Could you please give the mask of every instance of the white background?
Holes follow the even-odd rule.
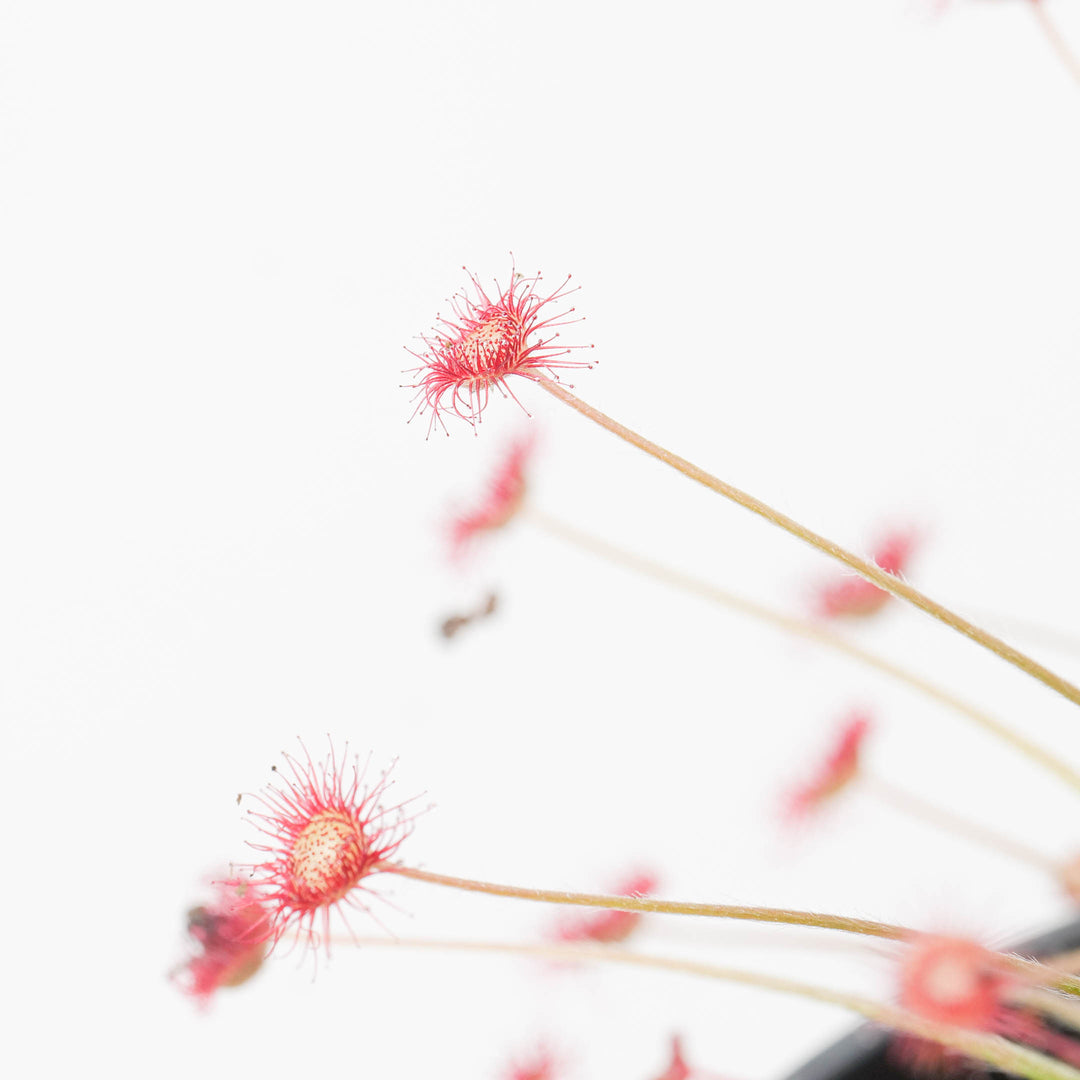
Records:
[[[928,5],[892,0],[623,3],[56,3],[9,0],[0,7],[0,413],[5,983],[17,997],[4,1050],[22,1075],[493,1077],[539,1038],[561,1050],[568,1078],[655,1076],[672,1031],[684,1032],[692,1061],[733,1079],[778,1077],[852,1022],[835,1009],[674,977],[610,971],[554,972],[522,962],[343,947],[318,969],[285,956],[202,1015],[166,979],[183,954],[182,917],[208,876],[249,853],[237,792],[259,790],[282,749],[335,743],[397,763],[395,792],[433,802],[401,856],[431,869],[541,886],[606,890],[632,865],[654,865],[668,897],[812,907],[1010,939],[1065,918],[1069,908],[1048,878],[914,825],[854,791],[795,842],[776,826],[778,793],[805,773],[847,708],[863,702],[879,719],[869,753],[875,770],[1060,856],[1076,849],[1076,795],[945,711],[852,664],[568,549],[523,521],[482,547],[464,572],[446,559],[447,508],[472,497],[526,417],[511,403],[493,403],[477,438],[460,423],[448,439],[411,424],[405,352],[474,269],[485,281],[542,269],[552,286],[572,271],[597,369],[569,379],[589,401],[843,543],[867,552],[884,527],[916,523],[926,540],[909,576],[932,594],[990,622],[1075,679],[1080,658],[1018,631],[1005,615],[1077,632],[1078,223],[1080,94],[1021,0]],[[531,494],[535,507],[789,611],[805,611],[814,584],[833,573],[823,558],[612,439],[526,383],[516,386],[542,437]],[[852,632],[867,644],[969,696],[1080,764],[1076,709],[915,613],[894,609]],[[888,958],[831,935],[655,920],[639,945],[891,995]],[[379,918],[393,933],[535,939],[553,918],[547,910],[389,880]],[[436,624],[497,587],[501,612],[447,645]],[[1047,0],[1047,7],[1080,50],[1078,5]]]

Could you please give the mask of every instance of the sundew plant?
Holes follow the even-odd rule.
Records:
[[[1080,968],[1078,932],[1038,958],[1018,944],[1074,923],[1080,888],[1080,593],[1075,582],[1080,212],[1080,9],[1066,0],[631,5],[450,3],[263,5],[9,4],[0,14],[4,408],[8,759],[13,1075],[64,1075],[106,1063],[112,1076],[365,1074],[522,1080],[784,1078],[856,1028],[884,1039],[891,1068],[936,1076],[993,1068],[1028,1077],[1080,1077]]]

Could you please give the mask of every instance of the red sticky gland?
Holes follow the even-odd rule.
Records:
[[[591,941],[601,943],[619,943],[625,941],[638,926],[643,916],[641,912],[610,910],[602,910],[565,921],[555,928],[553,935],[557,941],[568,942]],[[613,895],[640,897],[648,896],[654,893],[658,885],[658,877],[648,872],[633,875],[625,880],[614,890]]]
[[[819,588],[815,603],[816,614],[827,618],[848,617],[866,617],[879,611],[891,597],[889,593],[861,577],[849,576],[827,583]],[[900,576],[904,571],[918,543],[918,537],[913,530],[894,532],[885,537],[871,558],[882,569],[895,576]]]
[[[899,1004],[927,1020],[1000,1035],[1012,1025],[1006,994],[1020,982],[1016,975],[1004,967],[998,955],[973,941],[953,936],[924,935],[911,940],[901,963],[899,977]],[[903,1036],[896,1044],[899,1057],[908,1067],[926,1072],[940,1071],[957,1061],[957,1055],[938,1044]]]
[[[272,839],[269,845],[250,843],[254,849],[268,853],[269,859],[250,868],[252,880],[261,890],[271,914],[271,933],[276,943],[291,926],[297,927],[313,948],[319,945],[314,923],[320,919],[328,950],[331,912],[344,904],[369,914],[362,896],[371,894],[366,882],[372,875],[392,869],[386,864],[412,829],[411,819],[405,815],[405,804],[385,809],[380,801],[390,785],[386,772],[370,787],[363,785],[364,773],[356,756],[348,770],[339,765],[332,746],[328,758],[316,766],[305,750],[305,762],[284,754],[292,776],[284,778],[284,787],[269,786],[257,797],[268,812],[249,811],[258,829]]]
[[[555,369],[592,368],[591,362],[558,359],[574,350],[592,346],[565,346],[558,342],[559,328],[582,320],[569,318],[575,309],[545,311],[546,307],[577,290],[568,288],[570,276],[553,292],[545,297],[536,292],[541,276],[525,278],[512,269],[509,287],[499,288],[494,298],[488,295],[475,274],[469,273],[474,292],[464,291],[452,297],[453,319],[439,317],[430,337],[422,335],[425,351],[407,350],[422,363],[405,373],[420,375],[412,386],[417,404],[410,420],[427,411],[431,412],[428,434],[438,425],[447,431],[442,415],[450,411],[476,428],[493,389],[521,404],[506,383],[512,375],[534,380],[544,376],[559,381]]]
[[[676,1035],[671,1038],[671,1059],[666,1069],[656,1077],[656,1080],[690,1080],[693,1074],[684,1057],[681,1037]]]
[[[188,914],[188,934],[198,950],[174,975],[183,990],[197,999],[200,1004],[207,1005],[219,988],[240,986],[259,970],[266,953],[270,932],[270,915],[257,889],[234,879],[217,883],[215,897],[212,903],[194,908]]]
[[[526,470],[535,446],[535,439],[530,435],[514,441],[489,482],[482,501],[472,510],[458,516],[452,523],[450,531],[451,549],[454,557],[460,558],[479,534],[499,529],[510,522],[522,505],[527,491]]]
[[[683,1048],[681,1035],[673,1035],[671,1039],[670,1050],[671,1057],[666,1069],[655,1078],[655,1080],[722,1080],[717,1074],[710,1073],[691,1066],[686,1060]]]
[[[522,1060],[512,1062],[503,1073],[504,1080],[555,1080],[561,1071],[555,1057],[550,1050],[545,1047],[541,1047],[530,1056]]]
[[[790,822],[804,819],[847,787],[857,776],[862,746],[871,728],[869,716],[860,711],[855,711],[844,721],[827,755],[812,778],[792,791],[784,799],[784,816]]]
[[[975,942],[962,938],[928,935],[912,942],[900,968],[900,1002],[903,1007],[927,1019],[976,1030],[992,1030],[1003,1003],[1004,990],[1016,981],[1002,966],[997,955]]]

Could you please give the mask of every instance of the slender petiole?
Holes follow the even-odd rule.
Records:
[[[989,849],[997,851],[1050,874],[1057,880],[1060,875],[1060,867],[1057,861],[1025,844],[985,827],[980,823],[946,810],[880,777],[860,771],[860,784],[865,791],[896,809]]]
[[[519,944],[483,941],[364,938],[347,941],[358,946],[410,948],[521,956],[563,962],[603,962],[721,980],[838,1006],[891,1029],[917,1038],[930,1040],[1006,1072],[1036,1080],[1080,1080],[1080,1071],[1028,1048],[995,1036],[928,1020],[908,1011],[858,996],[775,976],[687,960],[641,954],[609,946]]]
[[[657,914],[687,915],[829,929],[887,940],[909,941],[920,936],[919,932],[902,926],[851,917],[792,909],[663,900],[652,897],[592,894],[521,887],[441,874],[396,863],[383,863],[379,870],[426,883],[506,898],[522,899],[537,902]],[[1008,954],[1000,954],[1004,965],[1040,983],[1080,996],[1080,979],[1036,962]]]
[[[1075,704],[1080,705],[1080,688],[1013,647],[927,596],[900,578],[888,573],[873,563],[850,552],[754,497],[654,443],[591,406],[548,377],[536,376],[535,381],[552,395],[612,433],[702,485],[756,514],[847,566],[878,587],[909,603],[972,640]]]
[[[784,613],[744,598],[705,581],[628,551],[532,508],[526,506],[518,513],[547,533],[615,563],[681,590],[701,597],[848,656],[881,672],[973,720],[977,724],[1062,780],[1080,793],[1080,774],[1050,751],[1032,742],[992,715],[932,682],[814,622]]]
[[[395,863],[386,865],[385,869],[399,875],[428,883],[496,896],[547,903],[656,914],[688,915],[805,926],[836,930],[884,939],[901,940],[910,936],[913,932],[905,928],[875,921],[806,911],[737,905],[730,905],[664,900],[649,896],[622,896],[539,889],[500,884],[440,874]]]

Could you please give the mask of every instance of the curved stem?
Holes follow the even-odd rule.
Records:
[[[1048,873],[1057,880],[1059,876],[1059,865],[1055,860],[1027,845],[985,827],[980,823],[950,812],[877,776],[862,773],[860,782],[868,792],[902,812],[920,818],[926,822]]]
[[[908,941],[921,937],[920,932],[903,926],[844,916],[790,909],[663,900],[651,897],[592,894],[521,887],[441,874],[396,863],[383,863],[376,869],[422,882],[495,896],[539,902],[656,914],[689,915],[829,929],[887,940]],[[1080,996],[1080,979],[1032,960],[1009,954],[999,954],[1004,965],[1032,980]]]
[[[1046,11],[1046,6],[1043,0],[1030,0],[1028,6],[1034,15],[1042,31],[1052,48],[1069,72],[1075,82],[1080,83],[1080,61]]]
[[[445,875],[397,864],[386,864],[382,869],[423,882],[496,896],[548,903],[657,914],[691,915],[832,929],[884,939],[903,940],[915,933],[903,927],[857,918],[789,909],[662,900],[653,897],[604,895],[519,887]]]
[[[858,996],[775,976],[682,959],[645,955],[609,946],[566,946],[518,944],[483,941],[366,938],[354,940],[357,945],[413,948],[524,956],[549,960],[602,962],[716,979],[838,1006],[889,1028],[918,1038],[930,1040],[1002,1070],[1035,1080],[1080,1080],[1080,1071],[1028,1048],[995,1036],[926,1020],[910,1012]]]
[[[1034,644],[1075,657],[1080,655],[1080,637],[1054,626],[1012,614],[1007,614],[974,608],[970,609],[984,622]]]
[[[816,623],[780,612],[729,592],[707,582],[620,548],[527,506],[518,513],[552,535],[611,561],[674,587],[773,625],[787,632],[846,655],[881,672],[973,720],[977,724],[1056,776],[1080,793],[1080,774],[1049,751],[1030,741],[985,711],[918,675]]]
[[[552,380],[542,376],[534,380],[551,394],[602,427],[702,485],[760,516],[847,566],[878,587],[911,604],[995,654],[1075,704],[1080,704],[1080,688],[1050,670],[1036,661],[927,596],[903,580],[883,570],[875,564],[850,552],[754,497],[654,443],[597,410]]]

